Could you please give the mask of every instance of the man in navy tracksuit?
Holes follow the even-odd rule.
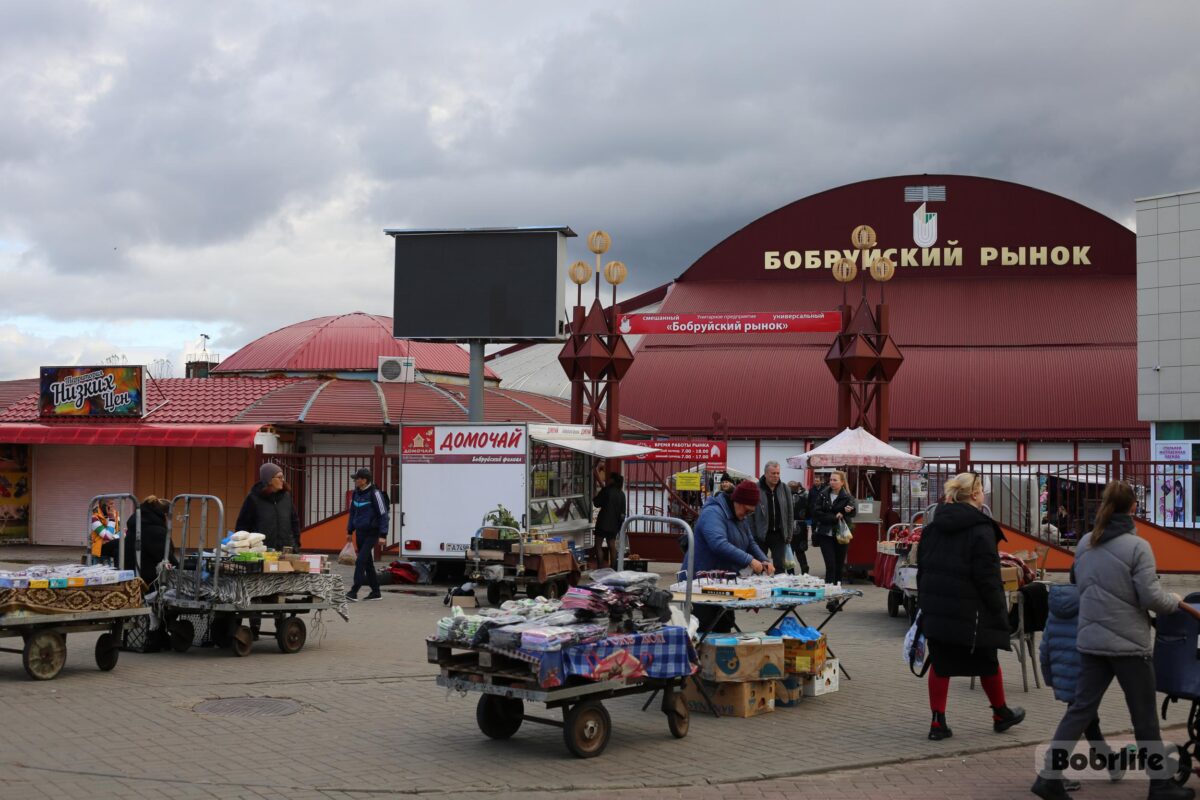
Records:
[[[374,563],[374,550],[381,537],[386,537],[389,522],[388,501],[383,492],[372,484],[372,474],[369,469],[360,468],[353,475],[355,487],[351,500],[348,522],[348,542],[357,531],[357,557],[352,588],[347,594],[348,599],[357,600],[357,593],[365,583],[372,590],[365,600],[376,600],[382,597]]]

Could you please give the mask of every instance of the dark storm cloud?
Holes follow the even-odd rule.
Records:
[[[1193,2],[930,3],[903,5],[881,1],[849,4],[492,3],[9,3],[0,30],[0,181],[0,273],[9,314],[85,319],[91,310],[55,301],[65,288],[83,297],[119,288],[122,316],[225,321],[222,347],[303,318],[355,310],[390,313],[391,261],[385,226],[569,224],[581,233],[602,226],[615,236],[612,256],[629,264],[631,293],[670,280],[722,238],[781,205],[836,185],[893,174],[949,171],[1012,180],[1058,193],[1128,222],[1134,197],[1200,187],[1198,13]],[[588,255],[577,239],[571,257]]]

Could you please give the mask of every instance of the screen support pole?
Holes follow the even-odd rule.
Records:
[[[471,339],[470,345],[469,404],[469,422],[476,423],[484,421],[484,368],[485,344],[483,340]]]

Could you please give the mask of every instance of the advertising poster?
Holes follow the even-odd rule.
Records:
[[[140,418],[143,414],[143,371],[141,366],[96,366],[92,367],[42,367],[40,371],[40,396],[39,411],[41,417],[85,417]]]
[[[1155,445],[1154,459],[1157,463],[1154,472],[1154,502],[1152,517],[1156,523],[1168,527],[1193,527],[1191,481],[1191,444],[1184,442],[1160,442]]]
[[[29,449],[27,445],[0,444],[0,544],[29,543],[30,476],[29,457]]]

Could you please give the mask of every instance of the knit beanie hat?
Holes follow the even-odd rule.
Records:
[[[266,483],[270,482],[275,476],[283,472],[282,468],[274,463],[269,462],[262,465],[259,472],[261,482]]]
[[[734,488],[730,499],[734,502],[749,506],[758,506],[760,499],[760,492],[757,484],[749,480],[743,480]]]

